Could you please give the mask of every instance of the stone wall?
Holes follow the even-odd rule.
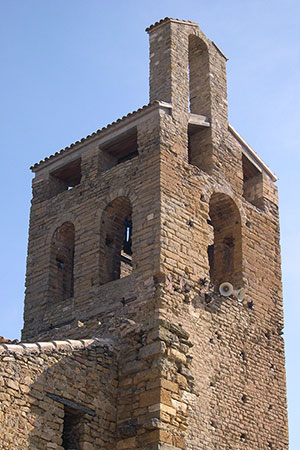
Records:
[[[102,339],[55,341],[26,344],[4,344],[0,345],[1,373],[0,397],[1,401],[1,448],[6,449],[16,448],[57,449],[69,448],[70,443],[83,450],[100,449],[134,449],[155,450],[159,441],[173,449],[184,449],[190,396],[194,396],[193,378],[189,372],[191,361],[189,354],[192,344],[186,331],[180,326],[161,320],[142,325],[128,319],[119,323],[118,332],[120,340],[110,341]]]
[[[160,219],[159,215],[160,201],[159,121],[161,115],[168,114],[169,109],[155,103],[132,117],[127,118],[121,126],[114,125],[98,136],[90,138],[59,158],[53,158],[50,165],[45,161],[39,169],[33,182],[33,197],[30,222],[26,284],[26,297],[25,301],[23,339],[29,341],[39,339],[46,331],[89,316],[94,316],[97,310],[111,310],[112,302],[119,306],[123,297],[134,297],[133,286],[141,284],[159,270],[159,242]],[[119,198],[125,198],[132,206],[132,275],[109,283],[102,273],[107,272],[107,259],[104,254],[111,252],[107,238],[102,239],[104,231],[104,212],[109,204]],[[50,268],[56,263],[51,260],[51,243],[56,230],[64,223],[73,223],[75,231],[73,296],[57,301],[53,288],[53,281]],[[107,169],[103,168],[103,157],[98,145],[120,135],[122,141],[123,129],[137,127],[137,142],[139,155],[129,160]],[[68,165],[68,161],[74,157],[73,152],[81,154],[81,180],[79,184],[54,196],[49,196],[51,173],[61,166]],[[122,209],[118,213],[122,217]]]
[[[30,225],[23,340],[68,338],[109,337],[118,342],[117,379],[116,448],[120,450],[213,449],[288,449],[285,381],[278,207],[276,177],[228,123],[225,57],[219,48],[205,37],[195,23],[166,19],[149,28],[150,48],[150,104],[34,166],[33,195]],[[74,256],[74,296],[57,302],[53,295],[51,271],[51,243],[56,230],[65,223],[73,223],[75,231]],[[122,227],[132,207],[132,273],[118,280],[119,264],[112,270],[112,263],[120,252]],[[235,294],[229,297],[219,295],[219,284],[224,281],[232,283],[235,290],[245,287],[245,299],[239,302]]]
[[[185,438],[189,406],[188,397],[193,391],[193,379],[189,372],[191,343],[187,332],[181,327],[163,320],[155,320],[143,325],[132,322],[123,325],[121,333],[122,341],[119,363],[118,416],[117,423],[117,450],[140,449],[146,450],[167,449],[186,449]]]
[[[189,332],[193,346],[190,373],[194,378],[196,397],[190,397],[190,408],[186,445],[189,450],[216,448],[221,449],[288,448],[285,382],[284,346],[282,336],[283,327],[278,212],[276,188],[270,176],[265,173],[261,176],[261,190],[256,195],[257,203],[248,201],[243,195],[244,190],[242,156],[245,149],[223,122],[210,123],[214,128],[211,152],[215,155],[213,171],[187,164],[188,147],[177,137],[189,134],[188,126],[184,118],[181,122],[172,116],[165,116],[161,122],[161,158],[162,164],[161,187],[162,202],[161,219],[161,270],[165,277],[162,283],[160,317],[174,323],[178,322]],[[222,248],[222,233],[226,234],[232,217],[238,234],[232,230],[232,270],[226,271],[220,263],[220,252],[226,254],[226,249]],[[233,296],[225,298],[219,295],[219,285],[222,280],[233,284],[235,289],[244,287],[246,291],[245,301],[240,302]],[[212,244],[213,233],[215,262],[219,257],[218,276],[212,279],[207,245]],[[176,73],[172,72],[172,83],[181,87],[173,93],[179,97],[187,90],[188,78],[176,78]],[[179,33],[170,36],[177,41],[173,48],[180,47],[179,43],[184,35]],[[213,217],[210,206],[216,194],[219,198]],[[210,59],[211,71],[218,70],[214,60]],[[214,96],[222,98],[223,91],[221,86],[221,92],[214,90]],[[230,204],[234,204],[238,214],[234,216]],[[241,265],[235,263],[236,259],[242,261]],[[161,33],[165,25],[160,25]]]
[[[78,341],[60,341],[32,344],[0,344],[1,373],[0,380],[0,421],[1,425],[0,446],[2,450],[23,449],[55,449],[72,448],[72,439],[76,437],[77,443],[82,450],[115,448],[117,381],[116,357],[111,341],[93,339]]]

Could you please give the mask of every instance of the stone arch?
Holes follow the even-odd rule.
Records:
[[[67,222],[69,222],[73,225],[76,230],[80,228],[80,217],[74,214],[74,213],[67,212],[60,215],[59,214],[59,218],[54,221],[49,229],[49,233],[47,235],[46,241],[47,245],[51,246],[52,238],[56,230],[63,224]]]
[[[191,113],[204,115],[210,118],[211,103],[209,71],[209,54],[207,44],[198,35],[190,34],[188,38],[188,51],[189,73],[189,108]]]
[[[211,122],[211,93],[209,51],[207,44],[204,39],[195,34],[190,34],[188,38],[188,59],[189,111],[193,114],[205,116]],[[188,127],[188,162],[209,174],[214,166],[212,140],[210,127],[200,127],[190,124]]]
[[[64,222],[63,224],[56,228],[52,236],[51,242],[50,259],[50,276],[49,280],[50,298],[59,301],[74,297],[74,259],[75,237],[75,228],[72,222]]]
[[[128,197],[121,196],[115,198],[109,202],[103,211],[101,218],[100,241],[100,284],[104,284],[111,281],[130,275],[132,271],[132,257],[133,253],[132,240],[133,233],[132,218],[132,204]]]
[[[208,246],[208,255],[210,271],[210,278],[216,289],[222,282],[227,281],[234,285],[237,289],[242,283],[242,247],[241,216],[238,207],[231,197],[223,193],[213,193],[210,199],[209,208],[209,215],[208,224],[212,227],[211,240]]]
[[[127,197],[130,202],[134,211],[137,199],[137,196],[135,192],[131,189],[129,187],[121,186],[123,187],[114,188],[114,187],[110,189],[105,198],[100,201],[99,207],[95,213],[96,220],[101,221],[101,218],[104,211],[108,204],[120,197]]]

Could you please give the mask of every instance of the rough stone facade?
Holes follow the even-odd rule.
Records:
[[[46,344],[0,345],[4,377],[1,386],[3,427],[2,448],[9,449],[13,439],[17,448],[73,448],[67,443],[72,436],[74,448],[131,450],[287,449],[288,445],[279,235],[276,177],[227,121],[226,58],[217,46],[206,38],[195,23],[166,18],[147,29],[150,39],[150,103],[35,165],[29,237],[25,308],[22,342],[50,341]],[[221,295],[219,289],[222,282],[230,282],[235,290],[231,296]],[[12,426],[15,417],[19,427]]]
[[[46,449],[81,448],[85,450],[97,448],[114,449],[117,385],[117,370],[116,359],[110,343],[103,340],[89,340],[75,341],[71,340],[32,344],[0,345],[1,371],[0,396],[1,400],[0,413],[0,421],[2,428],[1,449]],[[77,443],[73,447],[73,438]]]

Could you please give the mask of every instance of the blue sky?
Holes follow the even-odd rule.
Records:
[[[1,260],[0,280],[1,300],[0,335],[12,338],[19,337],[22,321],[28,221],[31,193],[31,174],[29,166],[86,135],[148,102],[148,37],[144,30],[148,25],[166,16],[195,21],[210,39],[216,42],[227,56],[229,111],[229,121],[279,177],[280,206],[285,315],[285,332],[291,450],[300,449],[300,396],[298,386],[300,325],[299,321],[300,307],[298,289],[299,269],[299,211],[300,87],[300,3],[296,0],[216,0],[209,2],[202,0],[103,1],[99,0],[0,0],[0,99],[1,157],[3,170],[1,175],[2,205],[0,242]]]

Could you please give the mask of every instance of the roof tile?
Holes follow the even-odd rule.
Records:
[[[157,26],[169,21],[177,21],[181,23],[194,24],[196,24],[192,21],[188,20],[185,20],[177,19],[173,18],[166,17],[156,22],[145,29],[146,32],[148,32],[152,30],[153,28],[157,27]]]
[[[77,141],[62,149],[47,157],[30,167],[31,170],[35,169],[41,164],[50,160],[51,159],[68,151],[76,145],[77,145],[86,141],[91,138],[95,137],[97,135],[118,124],[125,119],[126,119],[135,115],[154,105],[154,104],[158,104],[161,103],[157,100],[154,101],[149,103],[134,111],[129,113],[121,118],[120,118],[113,122],[90,134],[83,138],[79,141]]]

